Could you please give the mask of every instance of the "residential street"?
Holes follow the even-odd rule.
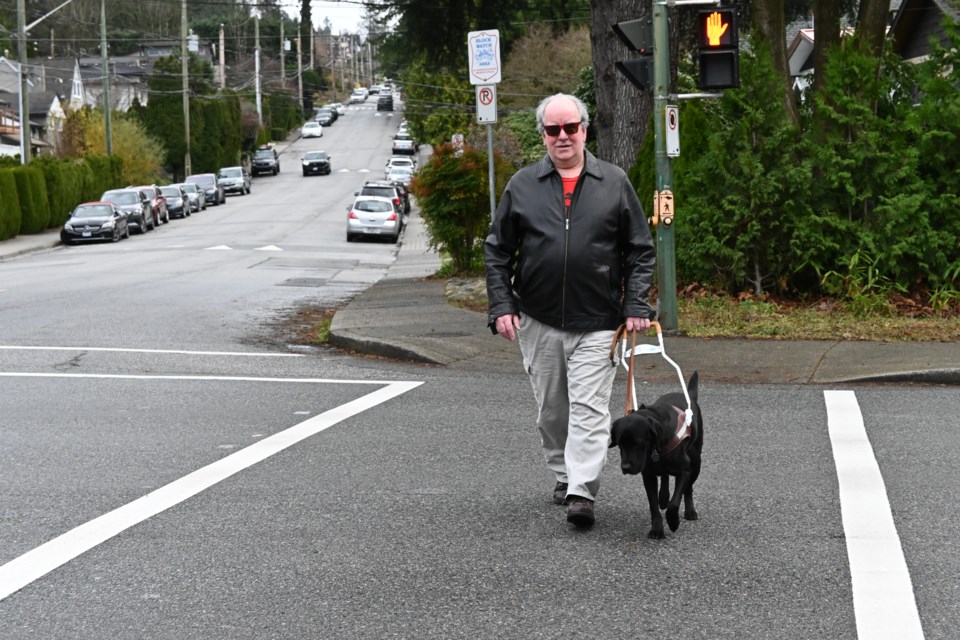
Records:
[[[362,180],[380,176],[399,116],[357,107],[317,139],[295,141],[282,151],[283,172],[254,179],[252,193],[120,243],[42,249],[0,259],[0,637],[13,640],[276,638],[661,638],[953,638],[960,619],[956,594],[958,518],[951,499],[960,487],[954,452],[960,449],[955,388],[905,377],[909,373],[953,374],[952,346],[920,346],[891,356],[886,346],[743,345],[664,339],[686,377],[698,369],[705,426],[704,467],[695,489],[699,521],[685,521],[662,541],[647,538],[650,520],[640,478],[620,474],[618,451],[611,448],[592,530],[574,530],[550,498],[554,480],[542,464],[532,393],[515,346],[489,334],[483,314],[444,316],[434,281],[422,279],[434,266],[415,215],[400,244],[345,241],[345,210]],[[412,362],[324,347],[304,348],[287,342],[291,316],[308,307],[344,305],[332,328],[342,336],[432,357]],[[647,356],[637,383],[642,401],[679,388],[675,372],[657,356]],[[296,166],[306,149],[323,148],[334,158],[332,175],[303,177]],[[619,376],[610,412],[621,414],[626,380]],[[902,374],[892,382],[876,383],[867,374]]]

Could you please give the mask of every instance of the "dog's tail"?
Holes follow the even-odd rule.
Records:
[[[698,371],[694,371],[689,380],[687,384],[687,388],[688,394],[691,400],[691,403],[695,403],[697,401],[698,391],[698,382],[699,378]]]

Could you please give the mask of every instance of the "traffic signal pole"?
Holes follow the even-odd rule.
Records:
[[[683,5],[719,5],[721,0],[652,0],[652,17],[621,22],[613,26],[613,31],[631,50],[640,54],[639,59],[616,62],[616,68],[642,92],[652,91],[653,102],[656,185],[652,212],[656,236],[658,297],[658,319],[662,329],[671,332],[678,332],[678,317],[675,236],[673,225],[675,213],[671,156],[679,155],[678,111],[676,106],[670,106],[670,100],[697,98],[719,98],[722,94],[712,93],[670,94],[669,8]],[[729,88],[739,86],[736,16],[734,9],[718,9],[698,17],[701,73],[700,88]]]
[[[668,3],[664,0],[654,0],[652,8],[654,45],[653,50],[653,85],[656,185],[658,194],[674,191],[671,162],[666,149],[665,116],[670,97],[670,60]],[[675,236],[672,224],[665,224],[656,224],[657,247],[658,320],[663,330],[675,332],[678,328],[678,309],[676,291],[676,265]]]

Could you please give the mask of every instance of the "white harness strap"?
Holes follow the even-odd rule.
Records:
[[[655,324],[659,345],[646,344],[638,345],[633,349],[628,349],[626,337],[621,338],[621,365],[629,372],[629,358],[639,355],[659,354],[674,368],[677,373],[686,402],[683,426],[688,428],[692,421],[692,409],[687,387],[680,368],[665,352],[662,334],[659,324]],[[627,382],[631,385],[634,412],[638,409],[635,381],[632,375]]]

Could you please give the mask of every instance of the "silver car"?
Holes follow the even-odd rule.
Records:
[[[231,194],[238,193],[242,195],[250,194],[251,190],[251,179],[250,175],[244,167],[239,166],[221,168],[218,173],[218,177],[224,189],[224,194]]]
[[[190,213],[198,212],[206,208],[206,200],[205,195],[201,189],[194,183],[177,183],[171,186],[180,187],[185,194],[190,205]]]
[[[391,168],[388,172],[386,177],[386,181],[400,183],[407,187],[409,187],[413,177],[413,170],[409,167],[396,166]]]
[[[376,196],[358,196],[353,204],[347,207],[348,214],[346,236],[347,241],[351,242],[362,237],[386,237],[393,242],[398,242],[401,234],[403,223],[402,216],[398,214],[393,202],[388,198]]]

